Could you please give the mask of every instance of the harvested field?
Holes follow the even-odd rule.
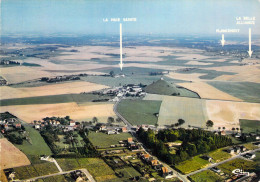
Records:
[[[176,73],[171,72],[166,76],[173,79],[175,79],[189,81],[200,81],[204,80],[205,82],[205,79],[202,79],[199,77],[207,75],[206,73]]]
[[[43,77],[46,77],[53,76],[53,75],[45,71],[42,71],[41,68],[37,67],[32,67],[34,68],[23,66],[16,66],[14,67],[10,67],[0,68],[0,75],[5,78],[8,82],[9,83],[17,83],[26,81],[36,79]]]
[[[204,128],[207,126],[205,124],[207,120],[207,116],[206,109],[205,101],[201,99],[191,98],[180,97],[170,96],[165,96],[163,99],[160,109],[158,121],[159,126],[160,125],[169,125],[174,124],[178,122],[178,119],[182,119],[186,121],[185,122],[182,126],[183,127],[188,127],[188,125]]]
[[[28,165],[30,165],[30,162],[26,155],[23,153],[5,138],[1,138],[3,139],[0,139],[0,148],[1,146],[0,154],[0,162],[1,160],[0,166],[0,170],[17,167]]]
[[[206,105],[208,116],[208,118],[214,122],[214,128],[216,129],[219,127],[226,127],[227,130],[231,130],[233,127],[238,128],[236,127],[240,128],[239,121],[241,119],[256,120],[260,120],[260,104],[256,103],[236,102],[228,101],[208,100],[206,101]]]
[[[28,123],[30,123],[34,120],[41,120],[42,118],[55,116],[64,117],[68,115],[72,118],[77,121],[81,121],[87,119],[93,118],[94,116],[98,118],[100,122],[106,122],[106,120],[100,120],[100,118],[108,117],[111,116],[115,116],[114,112],[113,111],[113,105],[112,103],[104,104],[81,105],[77,105],[74,101],[70,103],[48,104],[25,105],[8,106],[4,106],[0,107],[0,111],[3,112],[8,111]]]
[[[198,93],[199,94],[201,98],[209,99],[226,100],[242,101],[242,100],[226,93],[204,82],[194,82],[190,83],[178,83],[178,85],[180,85],[186,88]]]
[[[190,61],[184,64],[189,65],[211,65],[214,63],[210,63],[198,61]]]
[[[219,71],[224,71],[236,73],[235,75],[228,75],[224,74],[217,77],[213,80],[223,81],[227,81],[240,82],[244,81],[245,82],[251,82],[260,83],[260,79],[259,74],[260,76],[260,70],[257,66],[253,65],[247,65],[243,66],[233,66],[219,67],[203,68],[203,69]]]
[[[51,95],[70,94],[72,93],[91,92],[91,91],[100,90],[108,87],[103,85],[87,82],[81,81],[77,81],[75,82],[63,83],[57,84],[53,84],[37,87],[35,87],[13,88],[8,86],[4,86],[0,88],[1,95],[1,99],[19,98],[30,97],[42,96]]]

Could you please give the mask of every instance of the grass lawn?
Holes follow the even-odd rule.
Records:
[[[215,162],[219,162],[227,159],[231,157],[231,154],[230,154],[226,152],[222,150],[224,149],[218,149],[209,153],[209,156],[212,157]]]
[[[63,171],[67,171],[71,170],[78,169],[80,168],[80,164],[78,163],[77,159],[71,158],[58,158],[60,159],[56,159],[57,163],[59,164]]]
[[[256,167],[256,162],[251,161],[242,159],[241,158],[237,158],[233,160],[232,160],[218,166],[217,167],[223,171],[223,172],[231,175],[233,170],[235,169],[239,169],[243,168],[244,171],[249,172],[254,171]]]
[[[122,100],[119,104],[117,108],[117,111],[132,124],[134,125],[149,124],[153,125],[157,123],[158,119],[155,114],[158,114],[160,109],[161,103],[161,101],[141,100]]]
[[[92,100],[103,99],[109,99],[112,97],[106,96],[102,96],[91,94],[63,94],[61,95],[57,95],[43,96],[33,97],[21,98],[9,99],[1,100],[0,105],[1,106],[20,105],[42,104],[54,104],[59,103],[78,102],[76,103],[91,102]]]
[[[38,131],[33,128],[32,127],[25,124],[23,124],[28,134],[29,132],[29,137],[31,141],[31,143],[27,142],[29,141],[24,141],[22,145],[16,145],[15,143],[15,146],[25,153],[32,163],[34,163],[34,160],[38,160],[36,159],[39,158],[40,155],[51,155],[52,153],[50,149]]]
[[[199,173],[197,173],[189,177],[193,180],[191,181],[198,182],[217,182],[225,180],[223,179],[215,173],[214,172],[209,170],[204,170],[206,171],[203,171]]]
[[[240,124],[240,128],[244,129],[243,130],[243,134],[244,133],[256,132],[256,130],[260,131],[260,121],[258,120],[249,120],[241,119],[239,120]]]
[[[251,143],[247,143],[242,145],[244,146],[249,150],[253,150],[259,148],[257,146]]]
[[[209,163],[208,161],[203,159],[199,156],[196,156],[191,159],[189,160],[184,161],[179,164],[174,167],[183,173],[186,174],[187,174],[200,169],[208,165]]]
[[[216,81],[212,82],[206,82],[209,84],[215,87],[220,90],[225,92],[236,97],[248,102],[260,102],[260,91],[259,93],[260,88],[260,84],[256,83],[248,82],[227,82]]]
[[[14,170],[16,173],[16,178],[21,180],[23,179],[27,179],[35,177],[40,176],[51,174],[59,172],[55,164],[50,162],[43,162],[45,163],[31,165],[14,168]]]
[[[91,141],[94,146],[99,146],[101,148],[107,148],[111,146],[112,145],[119,144],[119,141],[123,140],[127,140],[128,138],[132,137],[132,135],[128,133],[124,133],[109,135],[105,133],[100,132],[96,133],[94,132],[89,132],[89,133],[88,137],[90,141]]]
[[[116,170],[116,172],[119,172],[117,173],[121,172],[122,173],[124,178],[128,178],[137,176],[141,176],[141,174],[132,167],[124,167],[126,168]]]

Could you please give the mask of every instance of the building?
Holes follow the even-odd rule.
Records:
[[[75,121],[70,121],[70,126],[75,126],[76,122],[75,124]]]

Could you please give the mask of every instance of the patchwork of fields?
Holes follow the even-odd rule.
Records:
[[[169,125],[177,123],[179,119],[181,119],[185,120],[185,123],[181,126],[184,127],[188,127],[188,125],[194,126],[196,127],[205,128],[206,126],[206,122],[208,119],[206,111],[206,105],[204,100],[200,99],[181,97],[165,96],[163,99],[160,109],[158,121],[158,124],[163,126],[164,125]]]

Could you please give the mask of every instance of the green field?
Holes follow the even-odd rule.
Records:
[[[239,120],[240,124],[240,128],[244,129],[243,130],[243,133],[257,132],[257,129],[260,133],[260,121],[258,120],[249,120],[241,119]]]
[[[51,155],[52,153],[50,149],[38,131],[33,128],[32,127],[25,124],[23,124],[27,132],[28,134],[29,132],[30,143],[26,140],[25,142],[25,139],[22,145],[17,145],[15,144],[16,147],[20,149],[23,153],[25,153],[32,163],[33,163],[35,159],[37,161],[40,155]]]
[[[172,96],[172,95],[184,97],[190,97],[199,98],[198,94],[194,92],[188,90],[182,87],[178,87],[177,85],[169,83],[169,82],[160,79],[155,82],[151,84],[144,88],[147,93],[154,94],[164,95],[168,95]]]
[[[193,157],[193,158],[180,163],[181,164],[176,165],[175,168],[182,172],[182,173],[187,174],[200,169],[207,166],[209,163],[208,161],[203,159],[200,156],[197,156]]]
[[[215,173],[214,172],[209,170],[204,170],[206,171],[203,171],[199,173],[197,173],[189,177],[193,180],[191,181],[198,182],[217,182],[225,180],[223,178],[219,176]]]
[[[219,162],[227,159],[231,157],[231,154],[230,154],[226,152],[222,150],[224,149],[217,149],[217,150],[210,152],[208,155],[213,158],[214,162]]]
[[[225,82],[215,81],[213,82],[206,82],[209,84],[213,86],[218,89],[227,93],[243,100],[247,102],[255,102],[259,103],[260,101],[260,84],[256,83],[248,82]]]
[[[206,127],[207,115],[205,103],[205,101],[200,99],[183,97],[167,96],[166,95],[163,99],[160,109],[158,121],[158,124],[162,126],[165,125],[169,125],[174,124],[178,122],[178,119],[182,119],[186,121],[185,122],[182,126],[183,127],[188,127],[188,125],[194,126],[197,127],[204,128]]]
[[[47,175],[59,172],[55,164],[50,162],[43,162],[45,163],[31,165],[27,166],[25,166],[14,168],[14,170],[16,173],[16,179],[20,179],[20,180],[24,179],[28,179],[39,176]]]
[[[158,119],[156,115],[157,112],[158,114],[160,109],[161,103],[161,101],[140,100],[139,100],[122,100],[118,105],[117,110],[120,114],[132,124],[135,125],[148,124],[153,125],[157,123]]]
[[[124,178],[128,178],[137,176],[141,176],[142,175],[138,172],[132,167],[124,167],[126,168],[116,170],[117,173],[122,173]]]
[[[91,102],[92,100],[103,99],[109,99],[112,97],[106,96],[102,96],[91,94],[64,94],[62,95],[56,95],[46,96],[32,97],[22,98],[10,99],[0,100],[0,106],[18,105],[22,105],[41,104],[52,104],[59,103],[78,102],[76,103]]]
[[[45,178],[36,180],[36,182],[66,182],[67,181],[65,177],[63,176],[65,175],[57,175],[49,177]]]
[[[237,158],[233,160],[232,160],[218,166],[218,168],[222,170],[223,172],[231,175],[233,170],[236,169],[241,169],[241,168],[246,172],[250,172],[255,171],[257,164],[256,166],[256,162],[251,161],[242,159],[241,158]]]
[[[111,146],[112,145],[119,144],[119,141],[123,140],[127,140],[128,138],[132,137],[131,134],[127,133],[123,133],[117,134],[109,135],[105,133],[99,132],[98,133],[94,132],[90,132],[88,136],[89,139],[94,146],[98,146],[100,148],[107,148]]]
[[[116,178],[114,171],[101,159],[99,158],[74,158],[72,159],[67,158],[63,159],[56,159],[61,168],[65,171],[70,170],[86,168],[90,173],[96,180],[97,181],[103,181],[107,179],[111,179]]]

